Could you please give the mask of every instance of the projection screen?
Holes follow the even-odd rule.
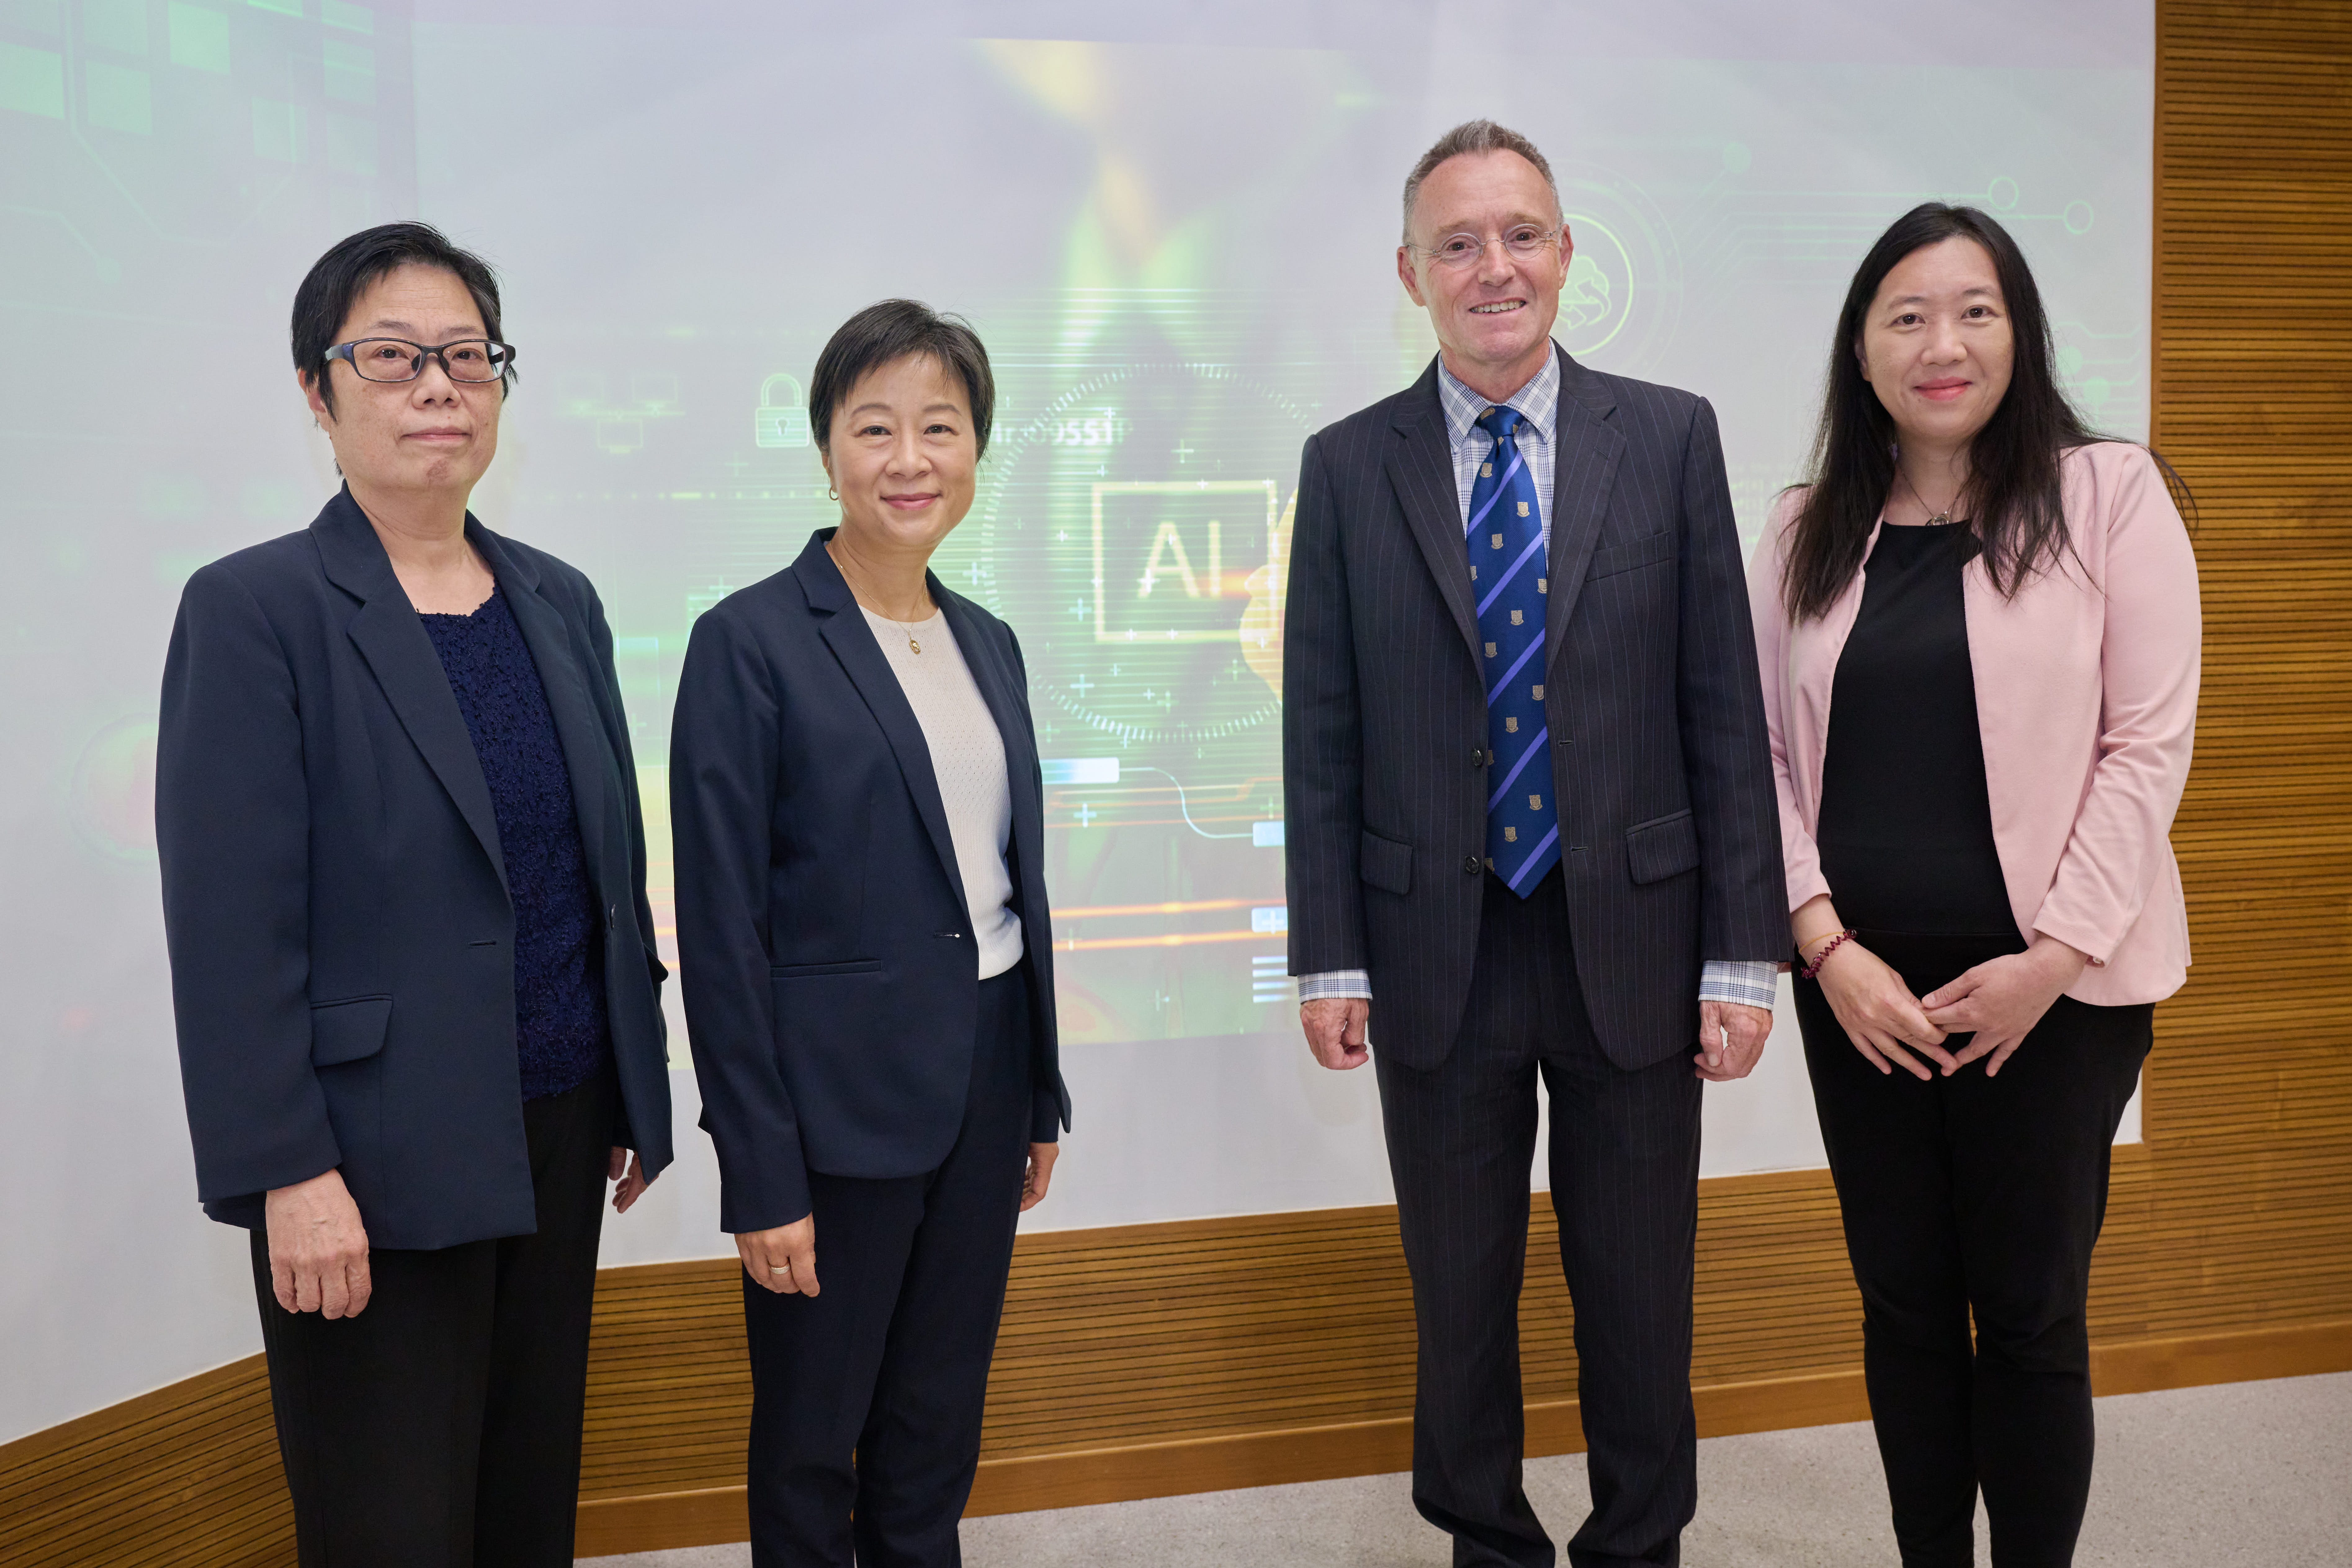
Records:
[[[2152,10],[2147,0],[1970,5],[1672,0],[1637,5],[1329,3],[629,5],[545,0],[11,0],[0,12],[0,292],[5,540],[0,942],[9,955],[0,1104],[20,1188],[0,1220],[0,1440],[258,1347],[241,1237],[200,1218],[179,1101],[150,817],[157,678],[180,584],[203,562],[308,522],[337,482],[287,361],[287,310],[303,270],[336,237],[383,219],[423,216],[500,267],[520,375],[477,515],[585,569],[610,609],[646,805],[656,916],[671,944],[665,767],[673,684],[697,614],[785,564],[831,516],[803,404],[814,356],[838,321],[874,299],[908,294],[969,316],[993,353],[1002,400],[976,506],[934,564],[1022,636],[1044,756],[1064,1049],[1077,1118],[1051,1198],[1027,1223],[1057,1227],[1387,1200],[1371,1075],[1323,1073],[1299,1046],[1285,960],[1279,595],[1301,443],[1309,433],[1419,374],[1435,344],[1392,275],[1402,175],[1439,131],[1477,114],[1525,131],[1551,156],[1577,249],[1556,335],[1580,359],[1713,399],[1747,542],[1802,462],[1836,303],[1868,240],[1920,199],[1977,203],[2019,236],[2052,303],[2068,387],[2099,426],[2140,438],[2147,419]],[[1762,1070],[1707,1097],[1708,1173],[1821,1163],[1799,1049],[1786,1011]],[[718,1254],[715,1178],[672,995],[680,1163],[605,1239],[607,1262]]]

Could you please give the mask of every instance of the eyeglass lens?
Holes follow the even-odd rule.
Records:
[[[351,363],[362,378],[380,382],[403,382],[418,377],[428,356],[439,358],[450,380],[464,383],[496,382],[504,373],[510,353],[507,345],[480,341],[453,342],[431,350],[400,340],[363,340],[352,344]]]

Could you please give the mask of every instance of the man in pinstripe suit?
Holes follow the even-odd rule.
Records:
[[[1688,1385],[1701,1081],[1738,1079],[1753,1068],[1769,1029],[1775,963],[1790,948],[1774,793],[1740,558],[1715,419],[1703,398],[1581,367],[1549,340],[1572,250],[1547,162],[1523,137],[1481,120],[1449,132],[1407,180],[1400,277],[1433,324],[1442,353],[1416,384],[1317,434],[1303,451],[1286,616],[1285,747],[1291,954],[1309,1048],[1332,1069],[1374,1061],[1420,1333],[1412,1491],[1423,1516],[1453,1536],[1454,1564],[1551,1565],[1556,1552],[1521,1488],[1523,1415],[1517,1331],[1540,1074],[1550,1094],[1550,1184],[1574,1314],[1593,1510],[1567,1549],[1574,1568],[1674,1563],[1695,1506],[1695,1428]]]

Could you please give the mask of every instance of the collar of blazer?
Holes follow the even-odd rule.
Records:
[[[439,657],[398,580],[375,531],[346,489],[331,500],[310,528],[327,580],[362,603],[346,627],[404,730],[469,826],[505,887],[505,872],[493,807],[478,755]],[[605,836],[597,830],[614,787],[612,754],[582,672],[583,657],[559,609],[544,596],[537,563],[467,515],[466,532],[501,588],[533,658],[563,748],[588,874],[601,895],[609,885]]]
[[[856,608],[855,595],[824,546],[837,530],[826,528],[815,531],[791,569],[813,614],[820,617],[819,633],[883,731],[959,905],[970,911],[941,795],[920,723],[863,614],[844,614]],[[979,640],[950,612],[960,647],[1003,728],[1005,721],[981,672]],[[952,597],[928,570],[925,584],[935,604],[946,611]]]
[[[1555,344],[1561,377],[1556,425],[1546,625],[1546,668],[1557,660],[1606,510],[1624,439],[1615,426],[1616,397],[1605,379],[1577,363]],[[1393,402],[1391,426],[1400,439],[1391,446],[1386,466],[1413,533],[1476,667],[1483,669],[1451,438],[1437,390],[1438,363],[1434,357],[1420,380]]]

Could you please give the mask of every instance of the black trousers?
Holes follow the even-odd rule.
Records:
[[[810,1171],[819,1295],[776,1295],[745,1278],[745,1314],[754,1385],[748,1483],[754,1568],[952,1568],[961,1562],[958,1525],[976,1473],[989,1367],[1004,1297],[1031,1133],[1031,1030],[1026,963],[982,984],[972,1074],[959,1139],[936,1171],[898,1179],[845,1178]]]
[[[1884,1076],[1861,1057],[1839,1026],[1817,982],[1798,982],[1794,995],[1815,1098],[1864,1311],[1864,1373],[1903,1563],[1909,1568],[1966,1568],[1972,1561],[1975,1500],[1981,1486],[1999,1568],[2070,1564],[2088,1497],[2094,1446],[2086,1316],[2089,1267],[2105,1207],[2112,1142],[2151,1042],[2153,1005],[2095,1007],[2061,997],[1992,1079],[1979,1062],[1925,1083],[1900,1070]],[[2017,943],[2015,937],[1978,939],[1862,931],[1859,938],[1921,995]]]
[[[253,1232],[252,1257],[278,1433],[295,1516],[299,1562],[307,1568],[552,1568],[572,1563],[585,1378],[600,1226],[618,1087],[610,1068],[586,1085],[523,1105],[538,1212],[536,1234],[430,1250],[372,1250],[373,1297],[359,1316],[329,1321],[316,1312],[289,1313],[274,1300],[265,1233]]]
[[[1675,1564],[1696,1500],[1696,1432],[1689,1386],[1701,1085],[1684,1052],[1636,1072],[1617,1068],[1602,1053],[1590,1024],[1570,955],[1565,896],[1556,870],[1524,901],[1488,876],[1469,1008],[1450,1057],[1427,1072],[1398,1066],[1374,1049],[1387,1142],[1419,1327],[1412,1493],[1423,1516],[1454,1537],[1454,1563],[1549,1568],[1556,1552],[1522,1489],[1524,1425],[1517,1316],[1528,1222],[1539,1071],[1550,1096],[1549,1167],[1563,1269],[1572,1300],[1592,1511],[1568,1545],[1575,1568]]]

